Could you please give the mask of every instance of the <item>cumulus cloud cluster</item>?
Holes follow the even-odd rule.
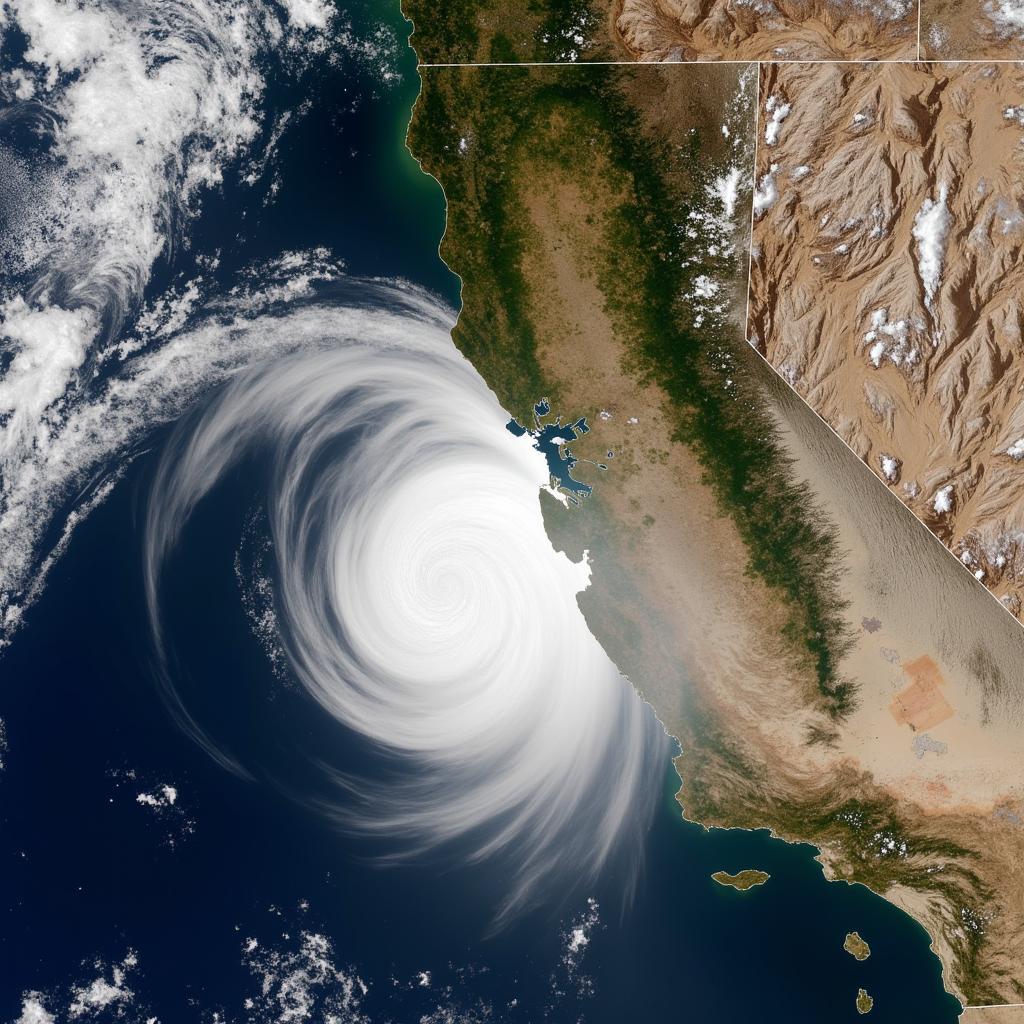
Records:
[[[333,9],[321,0],[290,0],[282,6],[266,0],[140,0],[130,5],[89,0],[11,0],[0,9],[0,153],[4,169],[3,228],[0,237],[0,463],[0,640],[16,627],[27,601],[47,509],[35,493],[53,481],[51,469],[73,413],[95,387],[104,357],[137,307],[158,261],[171,255],[206,194],[221,184],[227,167],[243,155],[262,130],[265,58],[269,53],[297,55],[325,48]]]

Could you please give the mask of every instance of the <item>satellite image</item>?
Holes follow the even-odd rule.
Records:
[[[1024,1023],[1024,1],[994,0],[1,0],[0,18],[0,1024],[656,1024]]]

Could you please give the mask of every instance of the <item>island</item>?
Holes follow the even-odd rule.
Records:
[[[721,885],[731,887],[740,891],[745,891],[763,884],[768,881],[770,877],[768,873],[754,869],[746,869],[732,875],[724,871],[719,871],[712,874],[712,879]]]
[[[856,1007],[859,1014],[863,1015],[868,1013],[872,1010],[874,1001],[864,988],[859,988],[856,1000]]]
[[[858,961],[866,960],[870,955],[870,948],[867,942],[861,938],[858,932],[854,931],[847,934],[843,944],[843,948]]]

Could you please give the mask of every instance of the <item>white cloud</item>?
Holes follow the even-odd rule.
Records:
[[[721,326],[734,315],[732,304],[722,292],[724,280],[732,280],[738,268],[740,230],[749,226],[736,224],[736,215],[742,196],[748,195],[753,186],[750,170],[753,160],[753,139],[750,129],[751,116],[756,114],[755,106],[756,76],[748,69],[740,75],[737,87],[725,109],[725,121],[721,128],[728,154],[711,172],[705,180],[697,202],[692,207],[682,228],[689,243],[681,264],[694,271],[693,285],[686,297],[693,327]]]
[[[591,941],[592,934],[600,922],[600,908],[597,900],[592,897],[587,900],[586,909],[575,916],[571,924],[562,934],[562,964],[571,976],[579,971],[584,957]]]
[[[777,144],[781,129],[782,123],[791,111],[791,105],[783,100],[778,94],[774,94],[767,99],[765,109],[770,116],[765,126],[764,138],[766,145],[772,147]]]
[[[948,193],[947,186],[941,185],[937,199],[927,198],[916,215],[912,231],[918,250],[918,273],[925,291],[926,304],[931,305],[941,282],[946,240],[951,224],[951,217],[946,205]]]
[[[743,179],[743,170],[737,166],[732,166],[723,174],[716,177],[713,184],[712,194],[721,205],[723,214],[726,220],[730,222],[734,215],[740,186]]]
[[[987,4],[987,10],[991,18],[1004,33],[1020,35],[1024,30],[1024,4],[1019,0],[996,0]]]
[[[291,24],[300,29],[325,29],[330,21],[333,11],[323,0],[282,0]]]
[[[61,397],[94,338],[97,327],[96,316],[88,309],[66,310],[56,306],[32,308],[19,295],[0,306],[0,336],[14,356],[0,381],[0,414],[12,414],[7,426],[0,430],[0,459],[10,473],[9,462],[23,443],[34,440],[36,426],[47,408]]]
[[[0,342],[11,356],[0,373],[0,543],[13,531],[20,536],[0,554],[0,634],[20,620],[21,608],[11,602],[11,591],[28,585],[29,534],[38,523],[25,504],[40,505],[33,493],[53,479],[41,466],[57,462],[69,416],[92,397],[94,372],[111,351],[110,342],[135,309],[157,261],[175,241],[172,225],[186,225],[207,192],[221,184],[226,167],[242,155],[260,133],[265,70],[269,55],[287,68],[301,65],[296,43],[316,49],[326,24],[321,0],[293,0],[287,12],[267,0],[140,0],[131,4],[110,4],[92,0],[7,0],[3,20],[26,35],[25,54],[5,77],[18,100],[37,103],[35,123],[47,127],[38,147],[47,154],[10,192],[0,255],[7,281],[18,279],[20,291],[0,289]],[[197,300],[188,290],[163,317],[165,333],[181,327]]]
[[[115,1004],[123,1006],[133,1002],[134,994],[127,984],[128,974],[137,967],[138,962],[135,954],[130,952],[121,963],[112,965],[109,969],[110,981],[106,977],[108,969],[101,964],[96,964],[102,973],[90,982],[73,988],[71,992],[71,999],[68,1009],[68,1016],[73,1019],[92,1016]]]
[[[933,501],[933,508],[936,514],[941,515],[947,514],[952,510],[954,498],[954,489],[953,485],[946,485],[938,490],[935,495]]]
[[[694,293],[697,297],[705,299],[713,298],[720,290],[719,284],[706,275],[703,274],[694,279]]]
[[[55,1017],[46,1008],[43,1002],[43,996],[37,992],[27,992],[22,997],[22,1007],[21,1012],[15,1024],[55,1024]]]
[[[755,217],[761,217],[778,199],[778,192],[774,175],[779,171],[779,165],[774,162],[767,173],[761,177],[754,192],[753,203]]]
[[[884,453],[879,456],[879,463],[882,474],[887,481],[893,483],[898,482],[902,466],[901,460],[894,456]]]
[[[156,808],[168,807],[174,805],[178,795],[176,787],[167,784],[160,786],[157,790],[150,792],[140,792],[136,797],[136,801],[141,804]]]
[[[888,310],[880,307],[872,312],[869,330],[863,336],[863,342],[870,346],[869,357],[873,365],[877,368],[881,366],[884,357],[896,366],[911,367],[918,362],[920,353],[918,348],[911,343],[910,326],[907,320],[902,319],[890,322]]]
[[[265,947],[250,938],[243,947],[243,962],[257,981],[257,989],[246,1001],[250,1021],[260,1024],[297,1024],[304,1021],[326,1021],[335,1024],[370,1024],[361,1009],[362,1001],[370,989],[352,967],[336,965],[333,944],[326,935],[303,930],[299,935],[297,945],[283,945],[278,948]]]

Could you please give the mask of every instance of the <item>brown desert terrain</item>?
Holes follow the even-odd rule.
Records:
[[[1013,613],[1019,613],[1024,583],[1024,350],[1022,346],[1024,266],[1024,68],[1010,64],[889,64],[881,65],[763,65],[749,325],[750,338],[783,376],[897,495]]]
[[[922,733],[937,726],[954,716],[955,712],[943,695],[941,686],[945,682],[932,658],[925,655],[913,661],[902,665],[902,670],[911,681],[907,687],[896,694],[889,709],[898,725],[908,725],[914,733]]]
[[[1024,633],[910,516],[894,516],[891,496],[766,368],[752,360],[749,371],[770,394],[795,467],[837,524],[846,558],[840,581],[853,620],[876,616],[879,628],[859,631],[842,667],[859,691],[856,711],[839,723],[821,710],[780,636],[783,617],[776,594],[744,576],[743,544],[729,520],[717,514],[715,499],[686,447],[673,441],[663,394],[632,379],[585,269],[588,246],[572,214],[580,199],[559,188],[533,191],[533,216],[539,244],[531,271],[539,309],[551,311],[543,357],[546,370],[575,409],[585,401],[609,412],[574,449],[584,459],[615,449],[614,471],[595,477],[596,495],[574,520],[552,507],[548,532],[576,556],[589,549],[594,582],[579,600],[595,633],[682,745],[680,800],[688,816],[706,825],[770,827],[786,838],[813,841],[829,876],[864,881],[926,925],[945,968],[946,985],[965,1002],[1013,998],[1024,982],[1018,969],[1024,912],[1024,779],[1024,691],[1018,667],[1024,663]],[[891,706],[908,688],[929,691],[906,721],[898,721]],[[808,736],[824,734],[828,741],[808,743]]]
[[[1013,1004],[1015,1005],[979,1007],[968,1007],[960,1017],[962,1024],[1022,1024],[1024,1020],[1024,1004]]]
[[[921,56],[928,59],[967,60],[1002,59],[1011,60],[1024,58],[1024,4],[1019,0],[921,0]]]
[[[842,582],[851,621],[864,623],[843,667],[858,684],[859,706],[837,730],[825,771],[842,780],[844,766],[852,768],[859,787],[886,793],[909,840],[877,829],[884,855],[900,859],[893,883],[883,893],[926,925],[946,968],[946,984],[967,1003],[1016,1002],[1024,993],[1020,939],[1024,910],[1024,882],[1019,861],[1024,839],[1024,786],[1017,780],[1024,753],[1024,713],[1024,633],[909,516],[894,515],[890,496],[830,433],[822,430],[813,413],[784,386],[769,384],[797,466],[836,523],[847,555]],[[955,713],[922,732],[892,714],[892,702],[909,684],[937,690]],[[972,942],[978,942],[975,965],[988,981],[977,988],[957,981]],[[834,862],[835,849],[824,842],[822,860],[843,876],[843,856]],[[911,887],[900,881],[899,874],[918,877]],[[956,858],[939,850],[960,846]],[[929,893],[927,879],[933,879],[938,891]],[[955,884],[943,890],[942,876]]]
[[[909,0],[881,0],[876,4],[857,0],[649,0],[619,0],[613,14],[614,30],[621,44],[634,59],[649,61],[781,60],[914,60],[917,56],[917,6]]]

